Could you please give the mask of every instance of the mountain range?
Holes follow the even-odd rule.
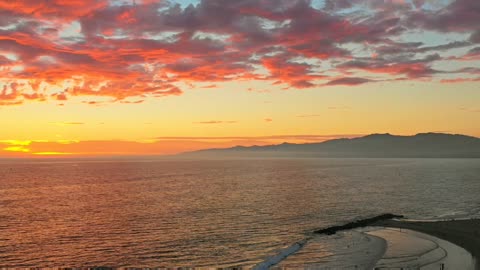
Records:
[[[306,143],[302,144],[284,143],[276,145],[258,146],[238,146],[230,148],[218,149],[208,149],[180,154],[183,156],[196,157],[304,157],[405,157],[420,158],[424,157],[455,158],[480,158],[480,138],[457,134],[433,133],[421,133],[411,136],[402,136],[387,134],[373,134],[361,137],[348,139],[348,138],[337,139],[316,143]]]

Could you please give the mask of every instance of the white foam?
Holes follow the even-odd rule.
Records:
[[[295,253],[305,246],[309,240],[311,238],[307,238],[295,243],[288,247],[279,251],[278,253],[266,259],[252,268],[254,270],[265,270],[272,266],[276,265],[289,256]]]

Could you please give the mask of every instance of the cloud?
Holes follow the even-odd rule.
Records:
[[[238,121],[225,121],[209,120],[211,121],[206,121],[192,122],[195,124],[231,124],[238,123]]]
[[[473,82],[478,82],[480,81],[480,77],[476,77],[478,78],[461,78],[447,79],[443,79],[439,82],[444,83],[456,83]]]
[[[349,78],[342,78],[333,80],[326,83],[326,85],[358,85],[370,82],[373,80],[362,78],[351,77]]]
[[[54,122],[51,124],[62,126],[72,126],[81,125],[85,125],[85,123],[83,122]]]
[[[214,137],[202,136],[164,136],[154,138],[157,140],[205,140],[209,141],[230,140],[281,140],[285,141],[292,140],[320,141],[339,138],[350,138],[363,136],[365,134],[333,134],[329,135],[319,134],[287,134],[285,135],[278,135],[256,136],[218,136]]]
[[[437,51],[443,51],[451,49],[467,47],[473,44],[469,41],[454,41],[449,43],[433,46],[427,46],[418,48],[415,50],[414,51],[418,52]]]
[[[478,113],[480,113],[480,108],[472,108],[466,107],[462,107],[460,108],[459,109],[459,110],[464,111]]]
[[[271,118],[264,118],[264,121],[267,122],[271,122],[274,120]]]
[[[477,26],[480,13],[479,0],[431,1],[326,0],[324,6],[318,7],[310,0],[247,0],[237,1],[203,0],[184,7],[172,1],[118,1],[97,0],[75,1],[52,0],[48,1],[19,0],[0,2],[0,89],[0,105],[23,104],[27,102],[51,102],[67,104],[86,95],[96,101],[130,103],[146,99],[181,96],[185,90],[183,86],[201,83],[208,88],[222,82],[260,80],[282,85],[286,89],[304,89],[322,86],[348,85],[353,86],[366,82],[366,77],[373,81],[383,80],[385,76],[414,80],[440,78],[445,73],[432,67],[437,61],[479,60],[474,50],[462,57],[452,58],[446,54],[453,50],[466,49],[480,42],[480,31]],[[455,35],[456,39],[437,44],[421,35],[429,31],[438,35]],[[420,36],[414,43],[405,41],[413,28]],[[348,74],[350,78],[341,79],[338,74]]]
[[[269,93],[272,91],[268,89],[260,89],[248,88],[247,90],[248,92],[263,93]]]
[[[86,15],[91,12],[102,8],[108,6],[108,1],[104,0],[69,1],[55,0],[49,1],[47,5],[44,2],[32,0],[21,0],[19,1],[3,1],[0,4],[0,10],[5,11],[9,14],[13,14],[19,17],[34,18],[42,18],[49,19],[53,18],[58,19],[72,20],[81,16]]]
[[[337,66],[338,68],[347,70],[356,69],[372,73],[387,74],[393,76],[402,76],[411,79],[416,79],[428,77],[441,72],[430,67],[430,64],[435,61],[439,60],[442,58],[437,54],[426,55],[424,58],[413,58],[409,56],[402,55],[396,56],[393,59],[381,58],[354,60],[342,63]],[[368,82],[364,79],[355,78],[351,80],[354,85],[357,82],[363,83]],[[345,81],[348,85],[349,78]]]
[[[351,108],[348,106],[331,106],[327,108],[330,110],[347,110]]]
[[[476,30],[475,32],[471,34],[470,39],[471,42],[476,43],[480,43],[480,30]]]
[[[295,117],[303,118],[318,117],[323,116],[319,114],[306,114],[304,115],[298,115]]]
[[[267,57],[261,60],[263,65],[270,73],[269,79],[276,80],[276,83],[284,83],[294,88],[310,88],[315,86],[314,80],[322,77],[317,75],[312,74],[311,69],[311,65],[304,63],[293,62],[289,62],[289,57],[287,53],[282,55],[273,57]]]
[[[207,89],[216,88],[217,88],[217,85],[215,84],[209,84],[211,85],[202,86],[201,88]]]
[[[453,60],[468,61],[475,61],[480,60],[480,47],[475,47],[471,49],[464,55],[459,57],[453,56],[455,57],[450,57],[449,60]]]
[[[480,3],[476,0],[458,0],[454,1],[451,1],[451,3],[438,11],[428,12],[420,11],[412,13],[408,18],[409,24],[413,26],[444,32],[469,32],[473,30],[477,30],[478,19],[480,16]]]

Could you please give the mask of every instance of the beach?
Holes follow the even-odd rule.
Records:
[[[407,229],[428,234],[448,241],[462,247],[471,253],[476,260],[475,269],[480,269],[479,258],[480,260],[480,219],[471,219],[469,220],[460,220],[438,221],[410,221],[388,220],[381,221],[376,223],[375,226],[381,226],[385,227]]]

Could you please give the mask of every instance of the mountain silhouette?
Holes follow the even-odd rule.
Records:
[[[260,146],[249,146],[251,147],[239,146],[222,149],[209,149],[186,153],[182,155],[201,157],[217,157],[221,156],[236,157],[287,157],[291,156],[304,157],[420,157],[469,158],[480,158],[480,138],[470,136],[455,134],[433,133],[422,133],[412,136],[401,136],[393,135],[388,134],[373,134],[362,137],[349,139],[345,138],[326,141],[318,143],[308,143],[302,144],[284,143],[276,145]]]

